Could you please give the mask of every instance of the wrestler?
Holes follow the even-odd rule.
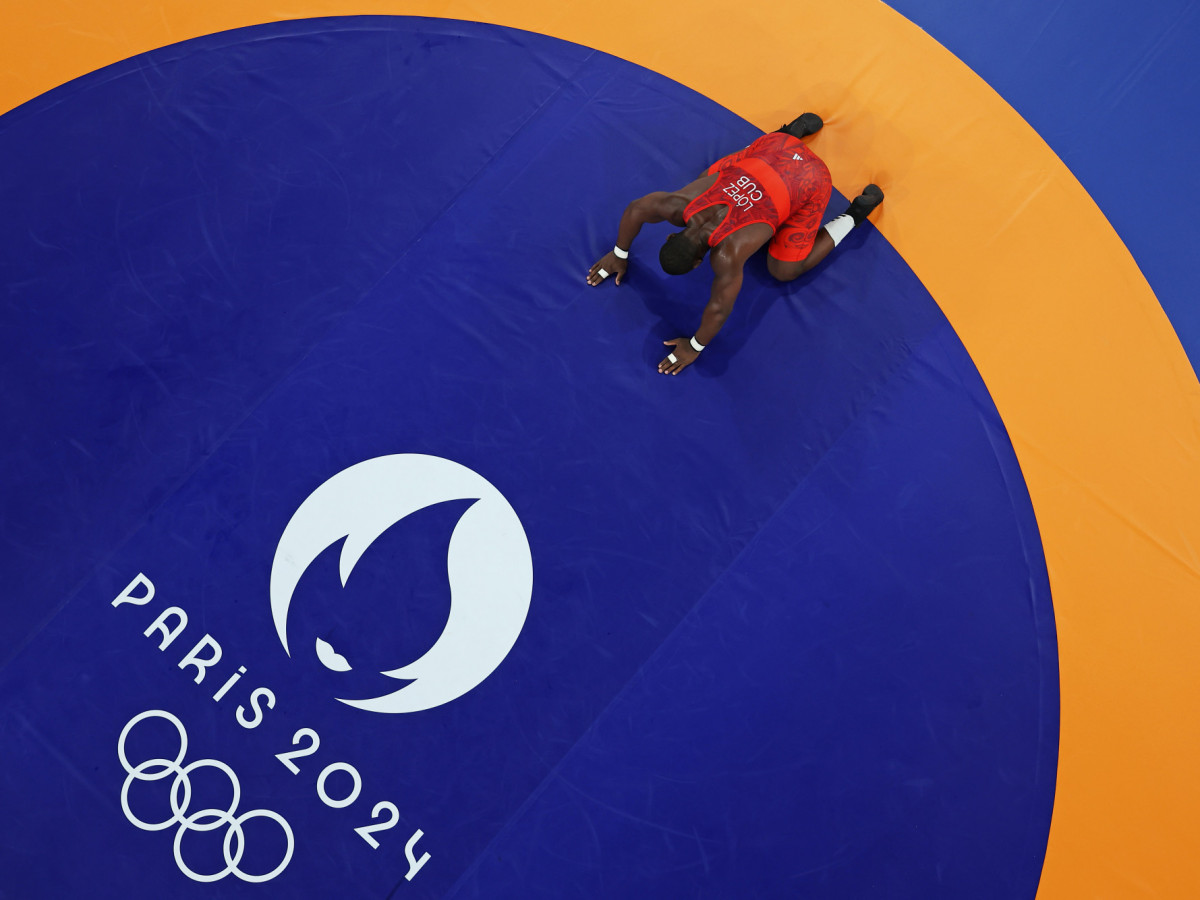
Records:
[[[654,192],[631,202],[622,216],[615,247],[590,268],[586,281],[594,287],[611,276],[618,285],[627,272],[630,245],[645,224],[667,221],[684,230],[669,235],[659,253],[660,264],[669,275],[685,274],[698,267],[709,250],[714,277],[709,301],[694,335],[663,342],[673,350],[657,365],[659,373],[677,375],[694,361],[722,327],[740,292],[746,260],[766,243],[768,247],[768,271],[781,282],[791,281],[817,264],[883,201],[883,191],[874,184],[867,185],[842,215],[819,227],[833,188],[829,172],[823,161],[800,139],[818,132],[824,124],[817,114],[805,113],[789,124],[711,165],[701,177],[676,192]]]

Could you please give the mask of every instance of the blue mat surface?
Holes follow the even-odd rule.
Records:
[[[1006,432],[972,363],[928,293],[873,227],[858,228],[820,268],[786,287],[772,282],[759,256],[721,338],[680,378],[656,375],[663,339],[692,332],[708,292],[708,270],[671,280],[654,263],[662,227],[642,234],[627,284],[590,289],[583,281],[633,196],[682,185],[706,164],[758,135],[746,122],[676,83],[589,49],[498,27],[399,17],[290,22],[204,38],[121,63],[58,89],[0,118],[2,230],[6,279],[2,416],[17,425],[3,445],[5,629],[0,638],[0,806],[23,811],[0,825],[0,895],[16,897],[1033,897],[1043,856],[1054,790],[1058,702],[1054,623],[1036,523]],[[494,668],[462,655],[480,680],[451,697],[452,673],[434,667],[409,682],[390,679],[488,601],[460,585],[492,565],[512,649],[496,635]],[[343,497],[309,517],[329,541],[296,560],[284,530],[321,486],[378,459],[398,485]],[[436,704],[388,714],[346,704],[429,689]],[[382,517],[345,588],[346,554],[365,519]],[[271,579],[293,562],[303,572],[282,611]],[[527,543],[533,586],[522,591],[519,532]],[[500,562],[477,535],[505,535]],[[415,513],[394,499],[430,490]]]

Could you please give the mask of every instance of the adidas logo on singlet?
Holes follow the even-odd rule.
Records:
[[[793,157],[794,160],[803,160],[803,156],[799,154],[794,154]]]

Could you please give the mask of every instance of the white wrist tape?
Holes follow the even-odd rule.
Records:
[[[702,351],[706,345],[700,344],[693,335],[689,340],[692,349],[698,352]]]
[[[629,256],[629,251],[621,249],[619,246],[614,246],[613,252],[616,257],[620,259],[627,259]]]

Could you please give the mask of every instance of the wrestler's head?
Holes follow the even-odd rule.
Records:
[[[685,230],[668,236],[660,251],[659,257],[661,266],[666,273],[673,275],[680,275],[688,273],[700,265],[708,248],[702,240]]]

